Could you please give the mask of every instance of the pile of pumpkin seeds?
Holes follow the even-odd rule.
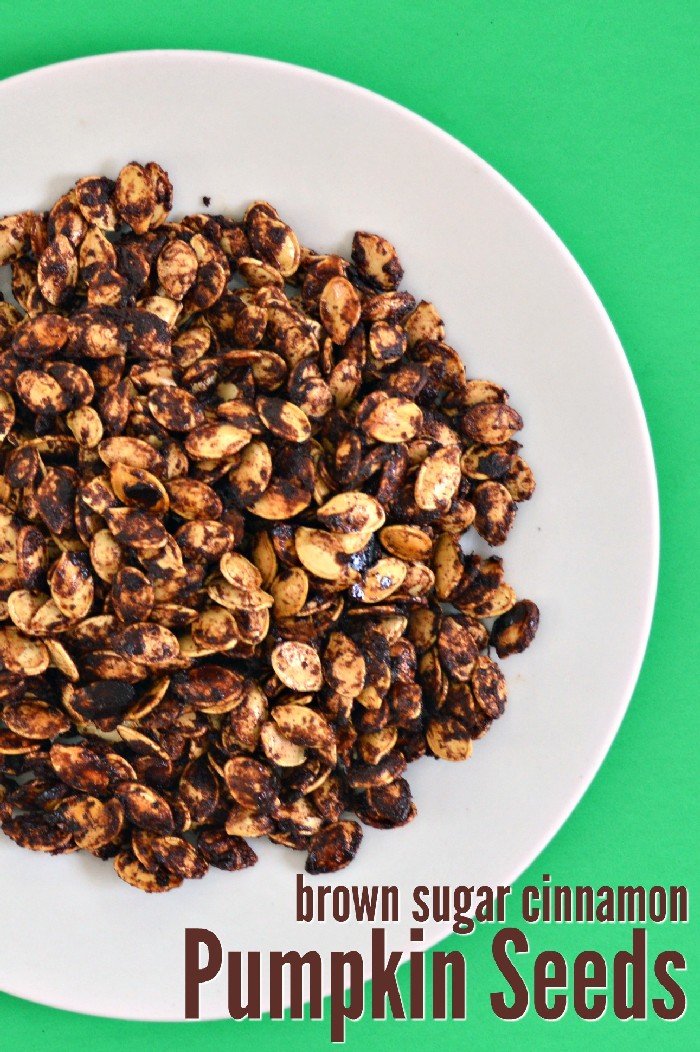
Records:
[[[490,648],[501,658],[527,648],[538,627],[538,608],[506,584],[501,558],[467,551],[460,538],[472,527],[491,548],[504,544],[520,502],[530,499],[535,481],[514,437],[523,424],[502,386],[467,376],[435,306],[398,289],[404,272],[394,247],[380,235],[357,231],[348,258],[311,251],[267,202],[255,201],[240,220],[205,213],[171,221],[172,183],[160,165],[129,163],[116,177],[81,178],[47,213],[30,211],[0,219],[0,263],[9,265],[13,302],[0,301],[0,819],[3,831],[19,846],[56,854],[82,849],[112,862],[120,878],[147,892],[166,891],[215,867],[236,871],[258,861],[249,840],[261,837],[306,852],[309,873],[331,872],[349,864],[362,840],[362,825],[393,830],[417,814],[405,772],[422,755],[462,761],[504,710],[507,687]]]

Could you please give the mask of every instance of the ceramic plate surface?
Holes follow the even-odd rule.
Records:
[[[169,170],[176,188],[175,213],[201,210],[203,194],[211,197],[211,211],[239,214],[251,199],[266,198],[316,250],[348,252],[354,229],[377,230],[396,244],[406,272],[404,287],[436,303],[471,376],[502,382],[527,423],[520,437],[539,484],[534,500],[522,506],[504,552],[507,578],[521,596],[537,600],[542,616],[536,646],[504,663],[510,698],[507,712],[465,765],[419,761],[409,772],[419,818],[404,829],[388,833],[368,829],[354,865],[324,883],[398,884],[402,895],[402,922],[388,931],[392,948],[409,945],[411,891],[417,884],[511,884],[560,827],[592,779],[620,724],[640,668],[651,620],[658,564],[657,492],[650,442],[636,387],[619,341],[596,295],[566,248],[519,194],[471,151],[417,116],[367,91],[308,70],[254,58],[203,52],[141,52],[87,59],[38,70],[0,83],[0,214],[49,204],[82,174],[115,174],[129,159],[156,160]],[[306,855],[265,844],[257,867],[237,875],[217,871],[166,896],[144,896],[117,879],[111,866],[80,854],[54,859],[24,851],[0,837],[0,889],[4,951],[0,958],[0,987],[8,992],[66,1009],[125,1018],[175,1020],[183,1018],[184,927],[211,928],[227,950],[369,949],[370,925],[298,924],[294,918],[295,881]],[[224,974],[202,992],[203,1017],[226,1015]],[[425,927],[425,946],[447,934],[448,926],[433,923]]]

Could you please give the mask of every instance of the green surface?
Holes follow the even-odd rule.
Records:
[[[693,277],[700,237],[697,210],[699,80],[697,70],[699,8],[693,0],[575,0],[497,0],[469,2],[270,0],[225,0],[193,5],[123,0],[117,5],[78,0],[1,2],[0,77],[79,55],[133,48],[212,48],[268,56],[325,70],[395,99],[446,129],[489,161],[533,203],[573,252],[601,297],[626,348],[647,413],[657,459],[662,511],[662,560],[657,610],[644,668],[626,720],[601,770],[579,807],[518,886],[551,872],[559,883],[690,884],[693,864],[697,870],[697,656],[692,652],[697,632],[698,555],[693,528],[697,521],[697,379],[698,289]],[[530,1012],[521,1023],[497,1022],[488,1008],[488,991],[497,987],[488,930],[468,938],[470,1019],[465,1023],[383,1023],[364,1020],[349,1027],[348,1048],[417,1050],[426,1047],[492,1049],[692,1049],[697,1041],[697,942],[688,926],[651,930],[651,952],[677,947],[689,960],[689,1010],[678,1024],[619,1022],[609,1013],[598,1023],[582,1023],[571,1011],[558,1023],[539,1022]],[[66,1049],[209,1049],[254,1043],[258,1049],[306,1049],[327,1047],[328,1023],[212,1023],[183,1026],[132,1024],[74,1016],[0,995],[0,1047]],[[588,943],[610,954],[630,941],[629,927],[587,929],[539,927],[528,934],[535,949],[554,946],[570,958]]]

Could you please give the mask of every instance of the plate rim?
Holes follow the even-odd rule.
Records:
[[[38,81],[60,73],[67,68],[148,60],[156,62],[175,59],[193,64],[205,62],[279,68],[296,78],[331,84],[334,90],[358,96],[420,126],[432,136],[436,136],[452,149],[467,156],[479,173],[495,183],[538,228],[572,273],[605,332],[622,373],[642,442],[640,460],[643,470],[651,555],[643,599],[639,603],[642,613],[635,651],[630,654],[625,682],[606,731],[588,762],[579,783],[571,789],[556,817],[534,841],[506,879],[512,886],[532,864],[572,815],[596,777],[620,729],[640,677],[652,627],[658,589],[660,562],[660,504],[658,478],[649,426],[635,377],[619,336],[591,281],[564,241],[535,207],[509,180],[465,143],[435,123],[389,97],[338,76],[292,62],[258,55],[215,49],[162,48],[158,47],[102,52],[49,63],[13,74],[0,80],[0,95],[21,81]],[[50,1000],[42,1000],[4,985],[2,992],[30,1002],[95,1018],[118,1019],[146,1022],[173,1022],[173,1018],[163,1015],[105,1015]],[[436,935],[423,947],[427,953],[451,933],[451,921],[443,921],[434,928]],[[404,954],[415,946],[407,944],[397,946]],[[367,978],[371,977],[371,969],[366,969]]]

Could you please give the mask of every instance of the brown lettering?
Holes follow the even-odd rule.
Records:
[[[229,952],[227,956],[228,960],[228,1008],[229,1016],[233,1019],[240,1020],[245,1018],[254,1019],[261,1019],[261,972],[260,968],[261,960],[261,955],[259,951],[250,951],[247,955],[248,968],[247,973],[247,1006],[242,1006],[242,952]]]
[[[424,954],[419,950],[410,952],[410,1019],[423,1019],[425,1010],[424,1003]],[[411,941],[420,943],[423,939],[423,930],[419,928],[413,928],[410,933]]]
[[[533,923],[539,920],[540,913],[539,908],[539,901],[540,897],[539,890],[536,886],[532,885],[524,888],[522,894],[522,911],[523,919],[528,923]]]
[[[607,984],[607,968],[605,959],[601,954],[595,951],[583,951],[575,959],[573,969],[573,986],[574,1008],[577,1015],[582,1019],[591,1021],[601,1018],[606,1009],[607,1000],[604,993],[594,995],[589,1006],[587,1000],[587,991],[604,990]],[[587,967],[590,963],[592,970],[591,976],[587,975]]]
[[[361,1017],[364,1007],[364,977],[362,955],[357,951],[338,952],[331,952],[331,985],[330,994],[331,1016],[331,1041],[336,1043],[345,1041],[345,1019],[355,1021]],[[346,1004],[345,989],[345,967],[349,966],[350,974],[347,991],[348,996]]]
[[[302,875],[298,873],[296,883],[296,920],[299,922],[309,922],[313,920],[314,911],[313,908],[313,892],[312,888],[304,883],[304,879]]]
[[[304,998],[303,993],[303,966],[309,966],[309,984],[310,1014],[313,1019],[322,1019],[322,966],[320,954],[316,951],[309,951],[302,956],[296,950],[283,953],[274,950],[270,955],[270,1018],[283,1018],[283,967],[289,966],[290,998],[290,1015],[292,1019],[303,1019]]]
[[[372,966],[372,1019],[386,1019],[386,1000],[388,999],[393,1018],[406,1019],[405,1012],[396,978],[396,972],[401,960],[401,951],[394,951],[385,959],[386,950],[384,929],[375,927],[372,931],[371,958]]]
[[[529,949],[528,941],[523,932],[516,928],[508,927],[498,932],[492,943],[492,955],[495,963],[513,991],[514,997],[512,1005],[507,1005],[504,993],[491,994],[490,998],[493,1011],[499,1019],[514,1020],[522,1018],[528,1009],[529,997],[527,986],[508,956],[508,946],[512,943],[515,953],[527,953]]]
[[[542,951],[536,958],[534,968],[534,1007],[537,1014],[543,1019],[552,1021],[561,1018],[566,1011],[567,1001],[565,994],[558,994],[553,997],[551,1005],[548,1004],[548,992],[565,989],[567,981],[567,970],[566,961],[560,952],[552,951]],[[553,974],[548,976],[548,968],[551,964],[553,968]]]
[[[467,980],[465,958],[459,951],[455,950],[448,953],[437,951],[433,954],[433,1018],[443,1020],[447,1018],[447,968],[450,967],[451,983],[451,1018],[465,1020],[467,1016],[466,984]]]
[[[622,1020],[646,1018],[646,931],[641,928],[634,928],[632,935],[632,951],[621,950],[615,955],[613,963],[613,1007],[616,1017]],[[632,1003],[628,1005],[628,971],[631,967],[632,989]]]
[[[685,993],[678,983],[668,973],[668,967],[671,966],[680,971],[686,971],[686,962],[684,956],[677,951],[664,951],[658,955],[654,964],[654,974],[662,988],[671,995],[672,1000],[670,1005],[666,1004],[665,998],[652,998],[652,1004],[653,1010],[659,1018],[669,1021],[680,1019],[685,1012],[687,1002]]]
[[[221,944],[213,932],[202,928],[185,928],[185,1019],[199,1019],[199,988],[202,983],[210,981],[217,975],[221,967],[223,957]],[[199,966],[199,950],[202,945],[208,949],[208,959],[203,968]]]

